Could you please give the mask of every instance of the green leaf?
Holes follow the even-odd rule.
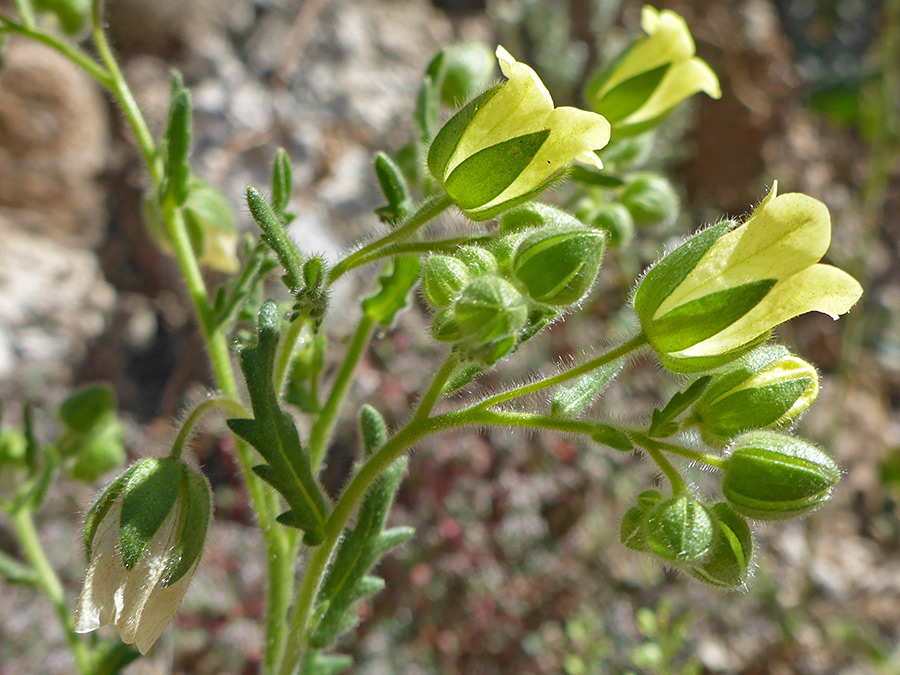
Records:
[[[275,212],[284,219],[286,215],[286,211],[292,192],[292,169],[290,159],[284,148],[278,148],[273,164],[272,181],[272,206]]]
[[[284,225],[271,206],[259,191],[252,187],[247,187],[247,201],[252,216],[262,231],[262,239],[273,250],[285,270],[283,280],[293,296],[305,289],[303,269],[305,259],[287,233]]]
[[[0,551],[0,575],[7,584],[36,585],[39,583],[39,575],[29,566],[21,563]]]
[[[577,417],[592,401],[596,399],[621,370],[622,366],[622,358],[603,366],[578,378],[571,384],[558,387],[553,394],[551,406],[551,414],[556,417],[573,418]]]
[[[397,489],[409,463],[404,456],[393,462],[367,491],[360,506],[355,527],[347,530],[319,593],[317,604],[321,606],[327,605],[310,638],[310,645],[321,648],[332,644],[339,634],[355,625],[356,617],[350,612],[352,604],[365,595],[379,590],[383,582],[367,574],[380,557],[392,548],[408,540],[414,533],[413,528],[399,527],[384,531],[384,526]]]
[[[360,433],[365,457],[369,458],[387,441],[387,427],[383,417],[373,406],[366,404],[360,410]]]
[[[712,378],[708,375],[696,379],[685,391],[675,393],[662,409],[653,409],[650,426],[648,432],[651,437],[660,438],[668,437],[677,432],[680,427],[675,421],[677,417],[687,410],[692,404],[700,398]]]
[[[591,432],[591,439],[596,442],[606,445],[618,451],[626,452],[634,450],[634,446],[627,434],[620,430],[605,424],[597,423]]]
[[[407,182],[399,166],[385,153],[379,152],[376,156],[374,166],[377,179],[388,204],[375,210],[381,222],[395,223],[405,218],[412,209],[412,201]]]
[[[315,650],[311,650],[305,658],[301,672],[305,675],[337,675],[351,667],[354,661],[351,656],[343,654],[322,654]]]
[[[407,306],[411,290],[419,278],[421,264],[418,256],[412,255],[395,257],[391,262],[386,265],[378,279],[379,289],[373,294],[364,299],[361,304],[363,312],[384,327],[391,327],[398,312]]]
[[[183,204],[188,197],[190,170],[188,160],[191,138],[191,104],[188,91],[184,87],[180,74],[176,72],[172,78],[172,94],[164,140],[165,158],[164,165],[166,178],[164,196],[171,196],[177,206]]]
[[[292,418],[279,407],[278,396],[273,384],[273,372],[280,332],[281,318],[275,302],[269,300],[259,311],[258,338],[256,346],[244,346],[238,349],[239,361],[246,380],[254,419],[229,419],[227,423],[230,429],[253,446],[265,460],[266,464],[254,467],[254,471],[283,495],[291,510],[279,515],[279,522],[304,530],[304,541],[309,545],[319,544],[324,536],[323,527],[328,511],[328,505],[312,472],[308,453],[302,445]]]

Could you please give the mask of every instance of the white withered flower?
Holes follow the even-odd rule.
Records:
[[[91,510],[85,525],[85,545],[89,563],[76,612],[75,630],[80,633],[93,631],[103,625],[113,624],[123,642],[135,645],[143,655],[150,649],[174,615],[183,598],[201,556],[212,508],[211,492],[207,480],[178,459],[144,459],[134,465],[108,488]]]

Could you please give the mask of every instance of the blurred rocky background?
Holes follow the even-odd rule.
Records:
[[[499,432],[459,433],[424,442],[415,454],[392,518],[418,528],[413,542],[380,565],[388,587],[360,609],[363,621],[350,646],[358,673],[568,673],[900,674],[900,267],[897,263],[900,237],[900,51],[895,0],[737,0],[719,3],[673,0],[659,3],[685,16],[703,56],[721,77],[724,95],[719,102],[700,97],[666,125],[654,163],[670,167],[682,191],[683,215],[668,227],[645,231],[622,259],[609,259],[585,316],[556,325],[483,385],[573,357],[620,334],[628,318],[612,314],[629,293],[634,274],[653,259],[660,247],[720,216],[745,214],[777,177],[782,192],[803,191],[829,204],[835,228],[830,261],[852,271],[867,289],[862,304],[838,324],[818,315],[797,320],[780,332],[787,345],[822,368],[825,390],[800,430],[829,449],[846,473],[831,503],[804,520],[758,529],[759,563],[748,592],[723,594],[663,569],[618,544],[619,519],[636,494],[658,480],[648,463],[558,436]],[[284,146],[294,161],[294,232],[307,250],[334,257],[371,230],[379,197],[371,167],[374,150],[396,151],[413,133],[410,117],[422,72],[438,48],[460,38],[499,42],[542,74],[558,103],[576,103],[585,79],[638,32],[639,1],[595,0],[109,0],[109,33],[155,134],[165,121],[171,68],[182,71],[195,104],[194,167],[232,199],[246,229],[252,224],[240,200],[247,184],[265,186],[275,148]],[[8,423],[24,400],[34,400],[44,432],[53,435],[55,409],[74,383],[109,380],[124,412],[130,455],[161,454],[172,433],[172,417],[210,384],[176,265],[152,245],[139,218],[145,176],[123,120],[89,78],[43,46],[12,38],[4,48],[0,88],[0,392]],[[259,671],[265,569],[228,438],[212,424],[193,446],[216,490],[217,512],[203,564],[171,629],[148,657],[127,673],[251,674]],[[375,401],[391,424],[403,421],[440,352],[425,345],[426,319],[417,307],[372,345],[346,408]],[[73,668],[47,602],[29,589],[5,585],[0,592],[0,674],[69,673]],[[73,601],[83,572],[78,526],[93,497],[92,489],[62,482],[38,517],[43,539]],[[625,419],[644,414],[672,385],[649,360],[605,397],[606,410]],[[355,451],[355,423],[347,422],[334,439],[327,479],[339,487]],[[365,274],[339,287],[330,334],[343,335],[354,318],[353,299],[367,280]],[[17,555],[6,524],[0,520],[0,549]]]

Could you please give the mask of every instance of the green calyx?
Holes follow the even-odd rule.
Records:
[[[733,510],[727,503],[719,502],[708,508],[714,522],[714,535],[708,556],[702,563],[688,569],[689,574],[711,585],[731,589],[742,587],[749,578],[753,556],[753,536],[747,521]]]
[[[512,268],[516,278],[532,299],[548,305],[563,306],[577,303],[585,296],[594,282],[602,261],[606,238],[603,232],[582,226],[574,228],[544,229],[534,232],[520,243],[512,263]]]
[[[723,494],[733,509],[745,517],[762,520],[782,520],[805,515],[830,498],[831,491],[841,476],[835,462],[819,448],[801,439],[769,431],[752,431],[735,439],[722,484]]]
[[[446,307],[453,303],[460,295],[470,278],[469,268],[464,262],[453,257],[445,255],[432,255],[425,261],[423,280],[423,291],[428,302],[435,307]]]
[[[685,494],[662,501],[649,514],[644,527],[647,549],[668,563],[678,565],[694,565],[706,558],[713,542],[714,525],[708,509],[698,501]]]
[[[818,395],[819,385],[817,372],[812,365],[793,355],[783,346],[768,344],[758,348],[713,374],[713,380],[694,407],[694,416],[706,443],[721,445],[743,432],[755,429],[777,428],[793,421],[809,407]]]
[[[528,316],[528,309],[526,301],[513,285],[498,276],[484,276],[475,279],[467,285],[454,306],[454,316],[464,340],[471,346],[480,346],[514,334],[525,326]]]

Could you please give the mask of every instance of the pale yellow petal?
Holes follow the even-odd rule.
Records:
[[[185,594],[196,569],[197,562],[180,579],[170,586],[164,586],[161,582],[157,584],[144,606],[140,621],[140,626],[135,638],[135,644],[142,654],[146,654],[162,633],[177,611]]]
[[[709,250],[676,289],[661,303],[654,316],[655,319],[676,307],[714,292],[738,286],[751,281],[769,279],[784,279],[820,260],[830,245],[830,216],[827,208],[822,202],[801,193],[790,193],[764,200],[746,223],[722,236]]]
[[[462,161],[481,150],[514,137],[536,132],[547,128],[547,120],[553,110],[553,101],[548,91],[532,68],[513,59],[504,48],[498,46],[497,53],[502,71],[508,80],[475,115],[464,132],[444,171],[444,177],[448,176]]]
[[[685,350],[672,355],[676,357],[704,356],[725,353],[738,348],[774,327],[792,318],[811,311],[818,311],[829,315],[834,319],[848,311],[859,300],[863,289],[856,280],[844,271],[830,265],[816,264],[776,283],[763,300],[739,320],[716,335]]]
[[[629,116],[619,121],[617,125],[629,125],[642,123],[661,116],[692,95],[701,91],[716,99],[720,98],[721,92],[717,76],[705,62],[697,57],[671,65],[661,82],[642,106]]]
[[[602,148],[608,143],[610,135],[610,126],[606,119],[598,114],[570,107],[562,107],[554,109],[547,122],[550,133],[533,159],[518,177],[502,192],[490,202],[478,209],[487,209],[530,192],[576,158],[584,158],[585,153]]]
[[[639,40],[631,49],[598,93],[598,98],[619,84],[637,75],[650,71],[667,64],[688,60],[695,54],[695,45],[684,18],[669,10],[658,12],[650,7],[645,7],[642,13],[642,26],[648,34],[646,38]]]
[[[115,620],[114,595],[127,574],[122,562],[119,550],[119,523],[121,512],[121,499],[117,499],[101,521],[94,535],[92,546],[92,553],[76,609],[74,628],[75,632],[80,633],[90,632]]]
[[[115,625],[121,641],[130,644],[136,642],[141,628],[143,610],[150,597],[155,591],[166,571],[177,543],[180,526],[180,516],[181,504],[179,500],[151,539],[145,551],[129,572],[124,583],[115,594],[117,613]]]

